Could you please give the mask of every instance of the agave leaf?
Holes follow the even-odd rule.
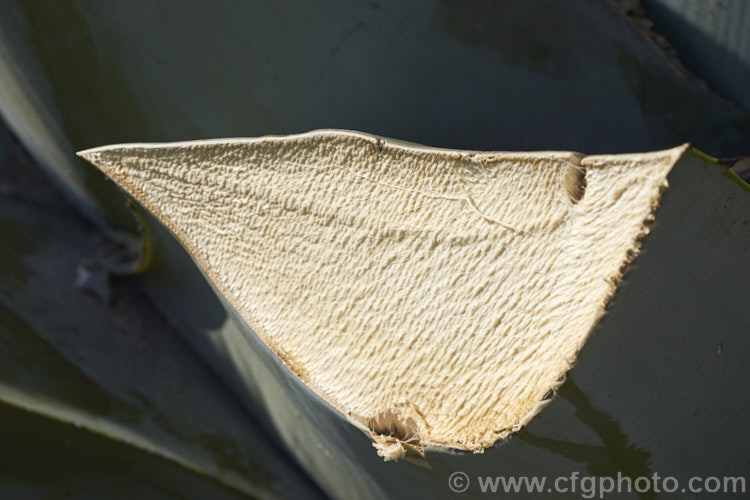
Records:
[[[572,370],[572,378],[525,432],[479,457],[427,446],[419,459],[423,469],[407,464],[385,466],[377,462],[367,440],[347,418],[312,392],[259,338],[223,296],[220,303],[235,323],[205,337],[206,321],[202,312],[180,314],[195,321],[195,330],[185,324],[189,337],[234,387],[238,387],[249,407],[259,399],[263,405],[257,406],[299,460],[320,481],[331,496],[342,497],[364,491],[373,498],[409,496],[411,490],[441,496],[449,494],[444,481],[457,470],[478,474],[528,475],[530,471],[552,477],[569,475],[574,471],[596,475],[647,476],[664,472],[686,479],[695,474],[742,472],[748,440],[736,438],[742,429],[746,402],[737,400],[743,388],[734,383],[750,353],[742,339],[750,323],[745,311],[744,291],[750,284],[750,271],[738,264],[747,258],[750,229],[750,199],[742,181],[722,175],[723,167],[704,160],[705,155],[687,154],[674,168],[653,229],[593,339],[595,347],[590,353],[584,348],[580,363]],[[158,162],[145,161],[148,145],[103,148],[86,153],[137,195],[157,193],[135,180],[144,164],[157,169]],[[181,298],[215,285],[185,272],[190,266],[179,261],[179,275],[172,270],[169,307],[176,313]],[[168,149],[168,162],[191,162],[190,155],[195,153],[204,162],[209,156],[193,143]],[[717,418],[728,435],[703,431]],[[161,187],[177,186],[167,175],[158,177]],[[688,456],[682,449],[699,441],[704,444]],[[170,265],[164,262],[156,268],[165,276]],[[150,207],[159,206],[159,199],[146,197]],[[212,321],[223,317],[216,303]],[[204,146],[221,148],[221,141],[212,141]],[[164,286],[165,279],[149,286]],[[192,171],[197,176],[205,174],[197,168]],[[677,386],[688,385],[689,394]],[[172,228],[176,221],[166,218]],[[710,443],[719,439],[719,448]]]
[[[56,132],[77,149],[131,140],[152,141],[294,132],[321,127],[348,127],[433,145],[482,149],[576,149],[595,153],[655,149],[690,140],[717,156],[745,154],[749,116],[685,80],[655,49],[602,2],[430,3],[415,10],[402,3],[369,2],[349,8],[320,4],[289,9],[247,4],[141,4],[62,2],[53,6],[15,1],[1,4],[0,110],[53,175],[63,179],[78,166],[48,152]],[[150,218],[155,266],[144,278],[150,295],[238,395],[288,443],[311,471],[324,466],[322,479],[330,493],[363,495],[362,484],[374,495],[411,495],[409,484],[447,495],[443,480],[456,464],[452,455],[441,470],[439,457],[431,459],[433,473],[395,470],[369,458],[369,441],[331,416],[303,389],[287,381],[269,353],[244,333],[188,257],[171,235]],[[638,422],[637,409],[660,400],[649,389],[653,377],[640,378],[609,358],[596,358],[613,369],[634,404],[609,418],[599,409],[613,405],[608,390],[585,387],[584,399],[574,390],[570,395],[607,438],[601,438],[575,416],[567,404],[556,398],[534,425],[551,418],[563,431],[549,434],[569,443],[590,444],[595,448],[551,444],[546,451],[515,452],[532,447],[514,441],[481,457],[461,456],[468,469],[495,473],[510,455],[519,469],[568,472],[580,465],[555,450],[594,462],[604,455],[639,466],[651,459],[627,451],[635,446],[662,456],[638,431],[611,432],[611,422]],[[648,436],[664,432],[678,468],[685,458],[672,430],[683,428],[698,436],[704,430],[688,420],[689,411],[672,412],[673,401],[664,400],[662,414],[677,413],[674,427],[660,423]],[[93,175],[86,196],[101,202],[99,219],[114,219],[121,201]],[[726,226],[718,203],[707,208],[717,219],[699,237],[709,238]],[[734,364],[712,382],[732,385],[738,372]],[[736,463],[736,447],[721,449],[716,463]],[[638,326],[638,331],[675,345],[682,340]],[[719,191],[737,201],[736,184],[725,182]],[[723,273],[716,281],[745,280],[747,275]],[[711,460],[708,450],[690,448],[690,456]],[[332,433],[338,445],[323,446],[320,434]],[[682,241],[675,251],[701,252]],[[719,305],[709,301],[713,308],[695,310],[715,315]],[[677,274],[695,271],[685,262]],[[371,478],[387,478],[388,488]],[[704,413],[700,425],[713,425]],[[116,227],[130,227],[126,216]],[[696,182],[690,194],[702,193]]]
[[[0,412],[4,453],[0,465],[0,494],[4,497],[29,494],[45,496],[69,492],[76,497],[162,497],[166,495],[219,498],[316,496],[316,489],[264,434],[196,356],[184,344],[173,327],[160,316],[131,281],[115,281],[110,305],[74,286],[78,266],[96,264],[111,248],[111,243],[90,228],[70,206],[58,200],[36,199],[27,187],[39,191],[38,179],[25,185],[18,179],[32,175],[31,165],[11,166],[2,186],[10,195],[0,196]],[[16,179],[16,187],[8,186],[8,178]]]
[[[317,131],[290,137],[102,147],[80,153],[129,191],[179,237],[220,291],[274,352],[310,387],[358,425],[371,429],[380,454],[388,460],[403,457],[405,443],[420,448],[431,445],[481,451],[516,430],[537,412],[541,399],[567,370],[608,300],[621,269],[629,260],[667,174],[686,146],[643,155],[588,157],[572,153],[487,153],[450,151],[408,146],[349,131]],[[457,357],[465,363],[461,384],[449,377]],[[546,316],[534,312],[543,297],[555,306]],[[447,408],[462,408],[461,423]],[[346,384],[336,380],[339,373],[347,373]],[[518,328],[527,332],[519,344]]]

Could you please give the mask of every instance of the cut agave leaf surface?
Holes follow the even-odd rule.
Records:
[[[318,131],[295,136],[107,146],[79,153],[119,183],[175,233],[214,284],[247,323],[304,383],[371,436],[380,455],[391,460],[428,445],[480,451],[519,429],[543,408],[550,392],[560,384],[611,298],[623,269],[636,253],[670,171],[687,146],[653,153],[590,157],[571,152],[491,153],[444,150],[407,145],[364,134],[342,131]]]

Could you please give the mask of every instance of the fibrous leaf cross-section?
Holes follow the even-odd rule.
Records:
[[[182,242],[214,284],[258,336],[316,393],[369,432],[385,459],[402,457],[406,448],[433,445],[480,451],[521,427],[541,408],[546,395],[558,385],[603,312],[625,265],[634,257],[670,171],[686,146],[655,153],[589,157],[569,152],[483,153],[415,147],[353,132],[320,131],[296,136],[217,140],[170,144],[107,146],[82,153],[151,210]]]

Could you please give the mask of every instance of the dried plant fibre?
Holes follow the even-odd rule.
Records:
[[[444,150],[413,146],[348,131],[318,131],[295,136],[107,146],[80,153],[133,195],[179,238],[213,283],[246,322],[303,382],[370,435],[379,454],[389,460],[429,445],[480,451],[521,428],[538,412],[574,362],[613,293],[625,266],[636,253],[670,171],[687,146],[652,153],[589,157],[569,152],[489,153]]]

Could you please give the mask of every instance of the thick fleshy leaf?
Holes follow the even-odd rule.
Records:
[[[454,386],[478,381],[490,385],[506,379],[503,369],[516,363],[512,355],[545,330],[516,328],[510,332],[522,345],[492,351],[502,331],[475,345],[469,341],[481,335],[469,326],[449,328],[436,346],[454,354],[446,357],[429,342],[438,331],[420,328],[432,305],[401,301],[395,311],[380,294],[387,289],[397,297],[404,292],[385,264],[360,265],[358,270],[319,272],[338,257],[327,245],[351,241],[350,232],[325,231],[342,226],[335,217],[358,222],[353,206],[369,206],[375,218],[421,213],[408,227],[419,233],[431,219],[418,211],[420,202],[386,201],[394,190],[455,203],[464,200],[471,215],[475,197],[427,190],[408,183],[424,181],[437,190],[488,188],[479,207],[496,207],[494,222],[512,233],[516,225],[501,225],[515,214],[498,209],[514,198],[486,172],[476,180],[468,167],[461,184],[449,182],[454,162],[479,162],[472,166],[481,172],[485,162],[496,159],[492,173],[504,172],[501,161],[510,155],[518,172],[533,163],[537,175],[557,173],[553,165],[540,162],[538,154],[482,153],[395,147],[388,141],[350,132],[324,131],[292,137],[104,147],[82,153],[132,193],[181,239],[216,290],[235,325],[208,339],[199,330],[185,330],[196,344],[209,345],[213,364],[245,390],[245,401],[261,400],[267,416],[300,462],[321,482],[330,495],[344,497],[363,490],[373,497],[396,497],[411,490],[438,496],[448,494],[444,481],[458,469],[474,476],[535,474],[567,477],[574,472],[603,476],[649,477],[666,473],[687,481],[691,475],[742,474],[748,442],[737,437],[744,426],[745,403],[736,380],[750,356],[743,339],[749,325],[743,292],[750,287],[750,271],[742,265],[750,250],[750,199],[747,184],[704,155],[688,153],[672,169],[659,211],[642,248],[596,332],[592,351],[583,346],[571,380],[519,437],[477,456],[449,453],[439,444],[418,449],[373,437],[381,456],[405,456],[427,467],[378,464],[354,414],[327,397],[340,398],[365,375],[391,366],[392,379],[365,392],[392,395],[406,382],[405,394],[428,395],[424,405],[438,405],[456,395]],[[595,203],[602,192],[613,196],[602,204],[621,218],[600,215],[564,232],[596,257],[609,252],[584,243],[586,235],[605,245],[615,241],[607,228],[634,214],[621,203],[665,186],[663,176],[684,148],[655,154],[580,158],[589,179],[581,203]],[[366,325],[347,331],[349,349],[340,349],[330,336],[340,317],[327,317],[325,327],[317,328],[289,320],[313,309],[317,313],[346,303],[344,320],[383,325],[403,308],[413,315],[409,323],[423,343],[403,352],[389,336],[397,329],[369,332],[383,344],[359,338]],[[444,245],[435,232],[429,252],[401,254],[433,264],[439,275],[422,270],[408,288],[430,303],[436,292],[434,278],[465,262],[480,273],[492,258],[512,251],[498,241],[493,247],[504,250],[476,261],[456,253],[456,261],[438,268]],[[556,294],[544,294],[549,301],[519,307],[543,306],[535,316],[549,326],[557,316]],[[258,255],[272,283],[282,283],[266,301],[261,274],[248,278]],[[388,253],[388,243],[362,251],[357,239],[344,252],[355,264],[360,255]],[[495,270],[472,290],[475,294],[513,279]],[[452,422],[470,418],[473,410],[460,402],[446,405]],[[566,256],[548,261],[550,269],[528,282],[536,284],[566,265]],[[544,354],[532,358],[521,373],[531,376],[555,345],[550,341]],[[529,206],[513,204],[516,209],[540,208],[537,184],[524,194]],[[422,405],[420,425],[439,424],[433,407]],[[421,154],[442,174],[436,177],[419,175]],[[325,375],[320,384],[320,357],[348,376]],[[336,207],[319,225],[306,218],[322,206]],[[503,313],[506,295],[499,294],[479,300]],[[170,295],[175,302],[202,288],[191,286]],[[360,353],[386,352],[382,359],[356,362]],[[723,437],[703,429],[718,421],[728,434]],[[348,304],[348,298],[371,298],[378,306]],[[372,291],[351,295],[351,279]],[[320,245],[305,260],[297,256],[313,242]],[[577,278],[581,287],[595,268],[589,265]],[[469,353],[454,348],[468,341],[476,348]],[[553,328],[549,338],[564,337],[564,327]],[[444,371],[430,379],[436,358]],[[305,269],[306,262],[320,258],[324,264]],[[699,442],[701,446],[690,455],[680,451]],[[273,344],[288,334],[295,343]],[[419,437],[410,434],[404,442],[417,445]],[[551,285],[566,287],[562,274]],[[509,392],[494,386],[493,398]],[[368,195],[355,197],[363,182]],[[273,329],[277,318],[288,330]],[[473,227],[456,214],[461,227]],[[256,203],[258,192],[270,201]],[[419,266],[407,264],[405,276]],[[184,284],[199,281],[182,275]],[[362,147],[349,152],[350,141]],[[273,308],[280,296],[283,310]],[[279,241],[288,248],[273,251]],[[343,360],[326,359],[332,352]],[[260,172],[265,182],[253,182]],[[502,407],[521,403],[510,399]],[[406,234],[394,241],[411,241]],[[351,194],[351,204],[340,203]],[[430,383],[439,389],[430,395]]]
[[[478,149],[577,149],[594,154],[663,148],[689,140],[718,156],[745,154],[750,121],[747,114],[706,92],[674,70],[662,55],[604,2],[433,2],[414,8],[399,2],[365,2],[344,8],[338,3],[299,4],[294,9],[240,2],[124,4],[117,2],[4,2],[0,7],[0,108],[29,147],[94,217],[133,230],[117,192],[74,161],[72,150],[125,141],[155,141],[297,132],[322,127],[353,128],[432,145]],[[317,470],[328,491],[337,495],[412,496],[417,485],[447,496],[446,477],[457,468],[496,475],[510,460],[519,470],[550,474],[625,470],[633,474],[670,465],[675,471],[695,470],[698,460],[735,468],[748,445],[735,417],[745,411],[733,390],[747,356],[739,332],[748,329],[738,311],[747,278],[741,266],[723,267],[727,256],[714,257],[704,272],[701,254],[714,251],[713,238],[728,233],[727,254],[742,256],[744,238],[733,233],[723,208],[728,196],[739,224],[745,211],[736,184],[724,182],[707,205],[694,242],[674,237],[661,244],[662,254],[681,254],[673,266],[657,261],[641,277],[660,269],[659,280],[702,274],[716,278],[685,314],[677,308],[680,284],[661,293],[671,298],[671,307],[659,310],[660,301],[647,295],[623,314],[638,318],[648,310],[663,320],[617,329],[606,356],[591,355],[593,376],[603,373],[613,382],[597,387],[573,374],[577,384],[550,405],[525,437],[481,456],[431,456],[432,471],[388,468],[370,457],[369,441],[349,429],[284,375],[284,370],[239,326],[172,236],[151,220],[154,266],[145,281],[150,295],[251,409],[291,447],[309,470]],[[720,350],[737,345],[730,363],[717,370],[704,347],[705,324],[725,315],[732,318]],[[713,177],[718,167],[707,166],[707,179],[696,178],[671,214],[677,232],[682,211],[703,194],[702,183],[728,179]],[[723,434],[697,396],[713,393],[729,433]],[[633,349],[654,339],[653,356],[641,371],[638,353],[619,356],[620,347]],[[665,327],[673,316],[691,318],[689,334]],[[660,368],[687,375],[662,387],[653,381],[663,376]],[[653,413],[661,415],[654,425],[643,424]],[[696,436],[706,447],[688,446]],[[677,356],[668,355],[674,345],[682,347]]]

